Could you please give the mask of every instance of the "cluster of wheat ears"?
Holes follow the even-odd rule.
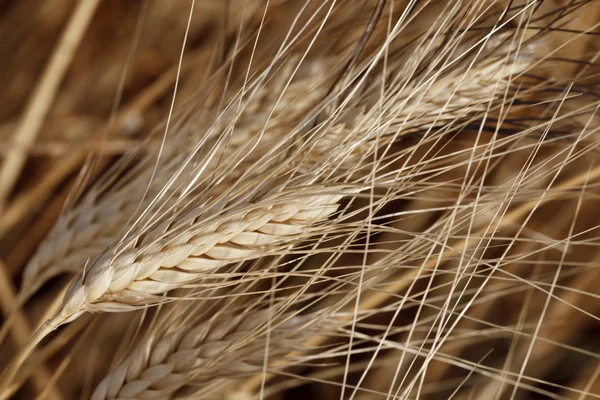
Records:
[[[0,398],[195,399],[581,399],[600,398],[600,234],[599,200],[600,108],[600,1],[384,0],[280,0],[226,3],[217,34],[191,44],[200,1],[190,1],[175,16],[185,29],[173,68],[151,89],[168,92],[160,122],[118,156],[103,156],[113,140],[103,133],[91,157],[69,157],[68,170],[82,169],[56,200],[63,209],[51,229],[32,248],[12,294],[13,279],[3,275]],[[19,212],[26,216],[28,197],[8,197],[19,178],[19,173],[0,185],[0,218],[0,234],[7,236]],[[53,95],[37,93],[18,126],[17,143],[32,145]],[[76,4],[62,43],[74,51],[99,4],[97,0],[82,0]],[[143,37],[143,27],[161,1],[140,3],[129,58],[134,60]],[[41,90],[56,91],[69,62],[57,56],[42,79]],[[2,179],[21,170],[27,153],[22,147],[5,157]],[[124,124],[120,107],[116,101],[108,125]],[[37,208],[51,207],[52,189]],[[41,312],[28,316],[32,301]]]

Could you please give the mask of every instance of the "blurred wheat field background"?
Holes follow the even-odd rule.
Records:
[[[600,116],[600,0],[421,0],[311,1],[119,0],[0,0],[0,263],[0,398],[30,399],[479,399],[600,399],[600,191]]]

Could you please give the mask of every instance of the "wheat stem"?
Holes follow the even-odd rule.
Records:
[[[74,12],[63,33],[50,61],[45,70],[19,123],[19,127],[15,135],[15,141],[20,148],[12,152],[7,156],[0,171],[0,215],[4,212],[7,197],[9,196],[25,162],[26,158],[23,148],[31,145],[35,139],[46,115],[58,90],[60,84],[69,66],[79,44],[90,22],[99,3],[99,0],[82,0]]]
[[[59,317],[55,317],[42,325],[30,338],[16,356],[12,359],[10,364],[0,379],[0,399],[7,399],[8,387],[29,355],[41,341],[49,334],[56,329],[59,324],[63,322],[63,319]]]

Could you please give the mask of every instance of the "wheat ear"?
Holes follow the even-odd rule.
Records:
[[[284,196],[279,200],[264,198],[264,204],[258,203],[242,211],[229,214],[223,222],[208,224],[161,241],[156,239],[163,235],[165,229],[169,224],[161,224],[153,231],[149,232],[141,246],[119,253],[108,252],[99,257],[86,274],[75,279],[66,294],[60,313],[64,319],[71,318],[84,310],[93,311],[124,311],[136,308],[141,305],[162,302],[162,297],[157,295],[197,280],[222,266],[261,257],[306,235],[315,224],[326,219],[338,209],[338,202],[342,195],[333,190],[331,194],[323,193],[292,200],[292,196]],[[191,224],[198,224],[200,220],[192,214],[190,220]]]
[[[231,315],[231,307],[227,307],[228,315],[219,314],[207,320],[203,318],[198,322],[175,323],[176,329],[161,323],[151,337],[139,344],[130,355],[102,380],[92,396],[93,400],[124,398],[168,398],[177,390],[188,384],[200,388],[215,378],[234,379],[259,372],[263,368],[266,334],[269,334],[269,358],[275,360],[289,352],[290,348],[298,347],[300,343],[314,333],[316,326],[313,316],[294,316],[289,312],[273,316],[274,311],[268,309],[242,310]],[[309,321],[311,327],[306,330],[305,326]]]
[[[527,56],[520,55],[509,69],[504,67],[506,55],[511,53],[510,47],[504,45],[498,55],[480,61],[465,73],[460,69],[450,71],[437,79],[427,76],[404,83],[407,76],[411,77],[423,59],[435,50],[416,50],[395,72],[395,79],[386,85],[398,87],[394,100],[398,105],[395,125],[389,125],[388,131],[402,130],[404,134],[439,126],[484,110],[491,97],[502,87],[507,85],[506,78],[520,73],[527,68],[529,61]],[[140,205],[138,200],[130,193],[142,193],[149,180],[149,171],[145,171],[130,182],[118,182],[101,195],[93,191],[75,208],[65,213],[25,267],[20,297],[26,298],[50,278],[66,272],[77,273],[88,260],[96,256],[111,243]],[[236,128],[224,151],[223,158],[236,151],[243,144],[262,130],[270,137],[276,138],[284,135],[286,130],[324,96],[325,70],[333,62],[328,58],[312,60],[304,63],[296,78],[287,88],[282,99],[277,99],[291,76],[297,57],[291,59],[275,77],[263,85],[258,85],[250,101],[236,114],[231,106],[212,128],[212,132],[224,132],[234,121]],[[326,152],[345,139],[348,129],[336,129],[320,139],[318,145]],[[173,172],[173,168],[163,167],[152,182],[148,198],[152,198]],[[370,89],[371,95],[361,103],[372,107],[380,91],[378,83],[382,79],[374,78],[375,84]],[[487,43],[486,48],[492,48],[506,37],[494,38]],[[269,126],[264,125],[273,110]],[[190,138],[178,146],[185,148]],[[147,206],[148,200],[141,207]]]
[[[325,220],[338,209],[337,203],[343,196],[345,188],[338,186],[324,190],[317,187],[317,193],[311,193],[309,188],[301,186],[297,189],[289,188],[281,194],[279,187],[271,194],[236,211],[226,212],[221,221],[206,216],[210,211],[192,206],[188,213],[175,219],[165,219],[133,245],[109,249],[94,261],[87,271],[74,280],[65,297],[60,314],[66,321],[84,311],[122,311],[162,301],[158,295],[199,279],[206,274],[225,265],[260,257],[282,246],[288,246],[300,238],[305,238],[315,224]],[[351,153],[349,157],[344,148],[355,150],[369,136],[365,134],[356,134],[356,138],[334,147],[342,160],[361,160]],[[391,105],[389,117],[385,119],[387,128],[392,132],[398,132],[393,128],[396,118],[405,118],[401,110]],[[316,150],[312,152],[322,159],[324,152],[319,146],[323,137],[327,142],[331,132],[350,132],[337,125],[316,140]],[[239,187],[240,192],[254,189],[251,182]],[[369,113],[359,120],[364,125],[371,117]],[[354,128],[351,123],[347,129],[359,129],[361,124]],[[509,77],[515,71],[509,68]],[[452,76],[450,81],[455,81],[457,77]],[[349,138],[351,134],[347,133],[343,136]]]
[[[269,124],[264,141],[282,136],[287,128],[302,116],[316,101],[324,96],[325,90],[318,77],[323,75],[325,63],[321,60],[308,61],[287,89],[283,98],[277,99],[283,87],[291,77],[293,61],[277,72],[279,73],[265,84],[248,85],[247,91],[256,88],[250,99],[240,111],[235,113],[235,107],[229,107],[213,126],[193,128],[184,137],[169,144],[170,148],[161,167],[151,181],[152,165],[155,155],[151,154],[136,162],[133,170],[114,181],[114,177],[132,161],[127,159],[108,172],[103,180],[96,184],[76,206],[64,212],[57,223],[39,247],[24,269],[23,280],[20,290],[20,298],[24,301],[48,280],[60,274],[80,272],[87,261],[94,258],[112,243],[138,208],[145,208],[176,170],[178,164],[184,160],[181,154],[196,143],[209,128],[212,136],[217,136],[228,130],[235,122],[235,134],[230,134],[220,156],[224,159],[230,157],[262,130],[270,112],[274,117]],[[222,166],[213,161],[206,169],[206,176]],[[150,181],[150,186],[145,200],[140,204],[140,199],[131,194],[143,194]],[[207,110],[208,115],[216,110]]]

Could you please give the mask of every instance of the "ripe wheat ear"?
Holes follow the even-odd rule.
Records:
[[[233,103],[212,127],[191,127],[178,134],[179,138],[169,143],[160,166],[151,179],[156,155],[152,154],[126,158],[110,170],[101,181],[96,183],[77,204],[63,213],[52,230],[41,244],[25,267],[19,295],[23,302],[48,280],[60,274],[80,272],[87,261],[94,258],[112,243],[138,209],[146,207],[160,191],[176,171],[179,164],[184,161],[186,152],[209,131],[210,136],[222,135],[226,132],[227,140],[219,157],[226,160],[240,151],[262,130],[268,115],[273,112],[275,119],[269,123],[266,141],[283,135],[282,131],[305,113],[309,107],[324,95],[323,85],[318,85],[320,76],[324,76],[322,62],[315,61],[308,64],[290,86],[282,99],[278,101],[279,94],[291,76],[290,64],[265,84],[257,85],[250,99],[238,113]],[[206,167],[205,176],[209,176],[227,165],[215,158]],[[146,198],[143,202],[131,193],[143,194],[150,182]],[[206,144],[207,149],[217,145],[218,139],[213,139]],[[207,155],[203,153],[196,157],[199,164]],[[203,114],[214,114],[215,110],[208,109]],[[228,132],[235,123],[235,135]],[[229,184],[236,178],[228,176]],[[131,168],[123,174],[119,171]],[[247,90],[252,90],[254,86],[248,86]],[[301,97],[302,105],[296,100]],[[294,108],[289,107],[294,101]]]
[[[56,225],[25,267],[20,296],[25,300],[50,278],[65,273],[78,273],[88,260],[92,259],[111,244],[141,204],[131,193],[143,193],[145,187],[150,180],[152,157],[149,157],[120,179],[102,190],[93,190],[73,209],[63,214]],[[401,81],[387,83],[400,87],[394,100],[398,105],[397,124],[388,126],[388,131],[402,130],[403,135],[445,124],[484,110],[489,99],[502,90],[502,76],[509,77],[525,70],[529,61],[526,56],[519,56],[515,65],[511,69],[502,68],[509,48],[483,62],[479,62],[463,76],[461,69],[445,74],[442,78],[416,80],[407,85]],[[240,146],[263,129],[264,121],[275,106],[276,123],[270,123],[265,133],[270,138],[283,137],[285,127],[297,120],[325,94],[324,83],[317,80],[324,75],[327,60],[312,60],[286,90],[284,99],[278,100],[279,93],[291,75],[290,66],[265,85],[258,87],[250,102],[236,115],[233,108],[228,109],[229,118],[220,118],[210,131],[219,132],[226,131],[229,124],[235,121],[235,134],[229,134],[228,142],[221,157],[225,158],[239,150]],[[141,207],[146,206],[165,184],[183,158],[176,150],[186,148],[187,144],[183,143],[173,148],[169,153],[172,159],[162,167],[152,181],[147,197]],[[344,140],[347,129],[339,125],[335,131],[322,136],[317,145],[324,152],[335,150],[337,143]],[[416,51],[400,68],[397,77],[410,76],[428,52]],[[377,84],[370,89],[372,93],[366,103],[372,105],[380,90]],[[207,175],[220,166],[216,164],[206,170]],[[288,65],[293,66],[296,59],[292,59]],[[235,177],[229,176],[227,180],[234,181]]]
[[[92,396],[93,400],[124,398],[169,398],[180,388],[190,384],[196,390],[202,391],[215,386],[213,381],[234,379],[259,372],[263,369],[265,342],[268,334],[270,356],[274,361],[284,356],[317,331],[324,332],[326,325],[315,315],[295,316],[294,312],[276,306],[266,309],[255,306],[237,306],[230,304],[224,307],[225,303],[220,300],[220,311],[210,317],[199,312],[194,313],[192,304],[179,303],[169,311],[178,317],[168,318],[157,325],[143,341],[109,374],[100,383]]]
[[[319,174],[328,173],[325,168],[367,158],[365,153],[374,151],[377,146],[385,147],[395,140],[400,131],[396,122],[407,120],[405,108],[395,102],[403,102],[402,87],[390,78],[391,85],[385,102],[384,139],[372,146],[370,138],[381,136],[382,129],[377,129],[374,120],[379,104],[372,105],[372,110],[360,112],[363,108],[361,103],[340,113],[341,124],[328,121],[317,127],[287,166],[279,164],[270,167],[271,156],[267,157],[262,176],[269,176],[274,183],[284,179],[290,181],[282,188],[277,186],[246,205],[228,206],[230,210],[210,209],[210,205],[198,206],[191,204],[189,211],[184,207],[173,216],[152,223],[154,227],[133,235],[133,239],[108,250],[91,264],[81,278],[76,278],[65,296],[62,308],[56,321],[72,318],[86,309],[92,311],[120,311],[162,301],[156,295],[202,278],[206,273],[228,264],[260,257],[281,246],[287,246],[307,237],[311,227],[326,219],[336,210],[339,199],[352,192],[336,183],[337,178],[322,187],[317,184],[313,190],[310,182],[319,182]],[[235,204],[237,192],[245,198],[258,191],[251,183],[238,180],[230,192],[222,194],[217,204]],[[495,71],[505,61],[501,57],[501,61],[485,63],[464,73],[469,77],[480,78],[479,89],[488,87],[491,70]],[[505,79],[524,69],[528,63],[514,63],[493,75],[496,82],[506,84]],[[318,159],[309,168],[311,175],[305,173],[291,180],[286,176],[298,169],[293,161],[297,157],[301,160]],[[334,146],[335,154],[322,142],[329,143],[341,132],[345,132],[345,141]],[[439,86],[457,81],[457,75],[450,74],[447,81],[440,80]],[[484,92],[480,102],[490,101],[491,92]],[[469,83],[467,94],[473,91],[473,84]],[[264,161],[260,160],[255,168],[259,168]],[[190,201],[185,199],[184,206]],[[460,93],[460,84],[456,91]]]

